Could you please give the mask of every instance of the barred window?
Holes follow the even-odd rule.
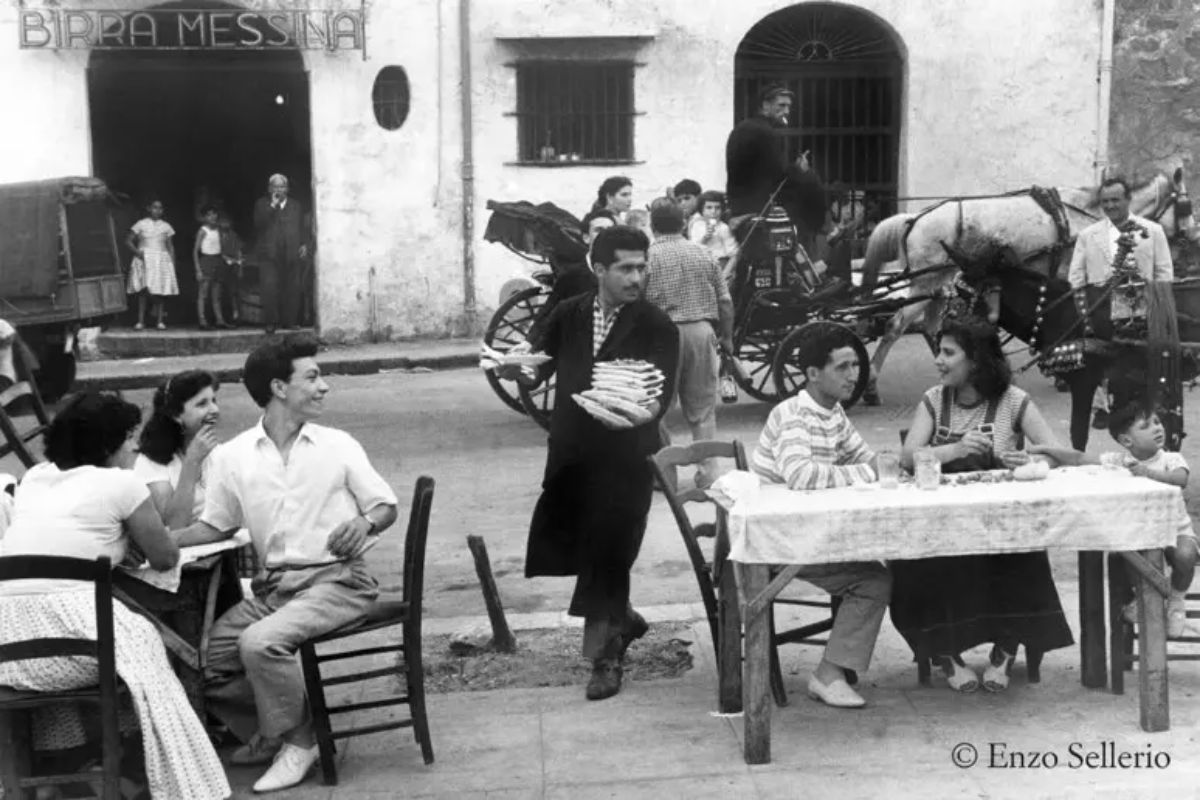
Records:
[[[635,112],[633,83],[634,63],[621,61],[583,63],[558,60],[530,60],[517,63],[518,160],[523,163],[589,163],[628,162],[634,159],[633,134]]]

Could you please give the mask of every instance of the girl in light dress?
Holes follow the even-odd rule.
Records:
[[[136,331],[144,329],[147,293],[153,301],[158,330],[165,330],[163,297],[178,295],[179,291],[175,270],[173,247],[174,228],[163,219],[164,207],[160,200],[154,199],[146,207],[148,215],[133,225],[126,239],[126,244],[135,254],[130,270],[126,293],[138,296],[138,320],[135,326]]]
[[[737,243],[727,223],[723,221],[725,206],[725,199],[723,193],[709,190],[700,194],[697,201],[697,210],[688,223],[688,237],[691,241],[701,244],[709,249],[722,267],[737,250]]]

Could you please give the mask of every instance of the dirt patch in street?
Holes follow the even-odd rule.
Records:
[[[592,665],[580,656],[581,631],[578,627],[519,631],[516,635],[518,650],[512,654],[482,652],[465,656],[452,655],[448,650],[449,636],[428,637],[424,643],[427,692],[434,693],[488,690],[506,688],[534,688],[586,684]],[[641,681],[679,677],[693,666],[691,626],[685,623],[653,623],[647,635],[633,644],[626,655],[624,680]]]

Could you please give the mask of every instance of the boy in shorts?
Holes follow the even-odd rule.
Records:
[[[1164,451],[1165,432],[1158,413],[1153,409],[1132,402],[1109,415],[1109,433],[1126,452],[1109,452],[1094,456],[1067,448],[1031,447],[1029,453],[1042,453],[1065,465],[1096,464],[1127,468],[1132,474],[1185,489],[1189,480],[1190,468],[1181,453]],[[1186,623],[1185,593],[1192,580],[1200,551],[1190,518],[1185,517],[1178,533],[1175,547],[1165,548],[1166,558],[1171,567],[1171,591],[1167,603],[1167,631],[1169,639],[1184,636]],[[1136,607],[1131,603],[1126,605],[1122,615],[1132,623]]]

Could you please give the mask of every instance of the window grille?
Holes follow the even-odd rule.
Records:
[[[633,133],[635,116],[633,79],[635,63],[614,61],[586,63],[530,60],[517,63],[518,161],[522,163],[560,164],[629,162],[634,159]]]

